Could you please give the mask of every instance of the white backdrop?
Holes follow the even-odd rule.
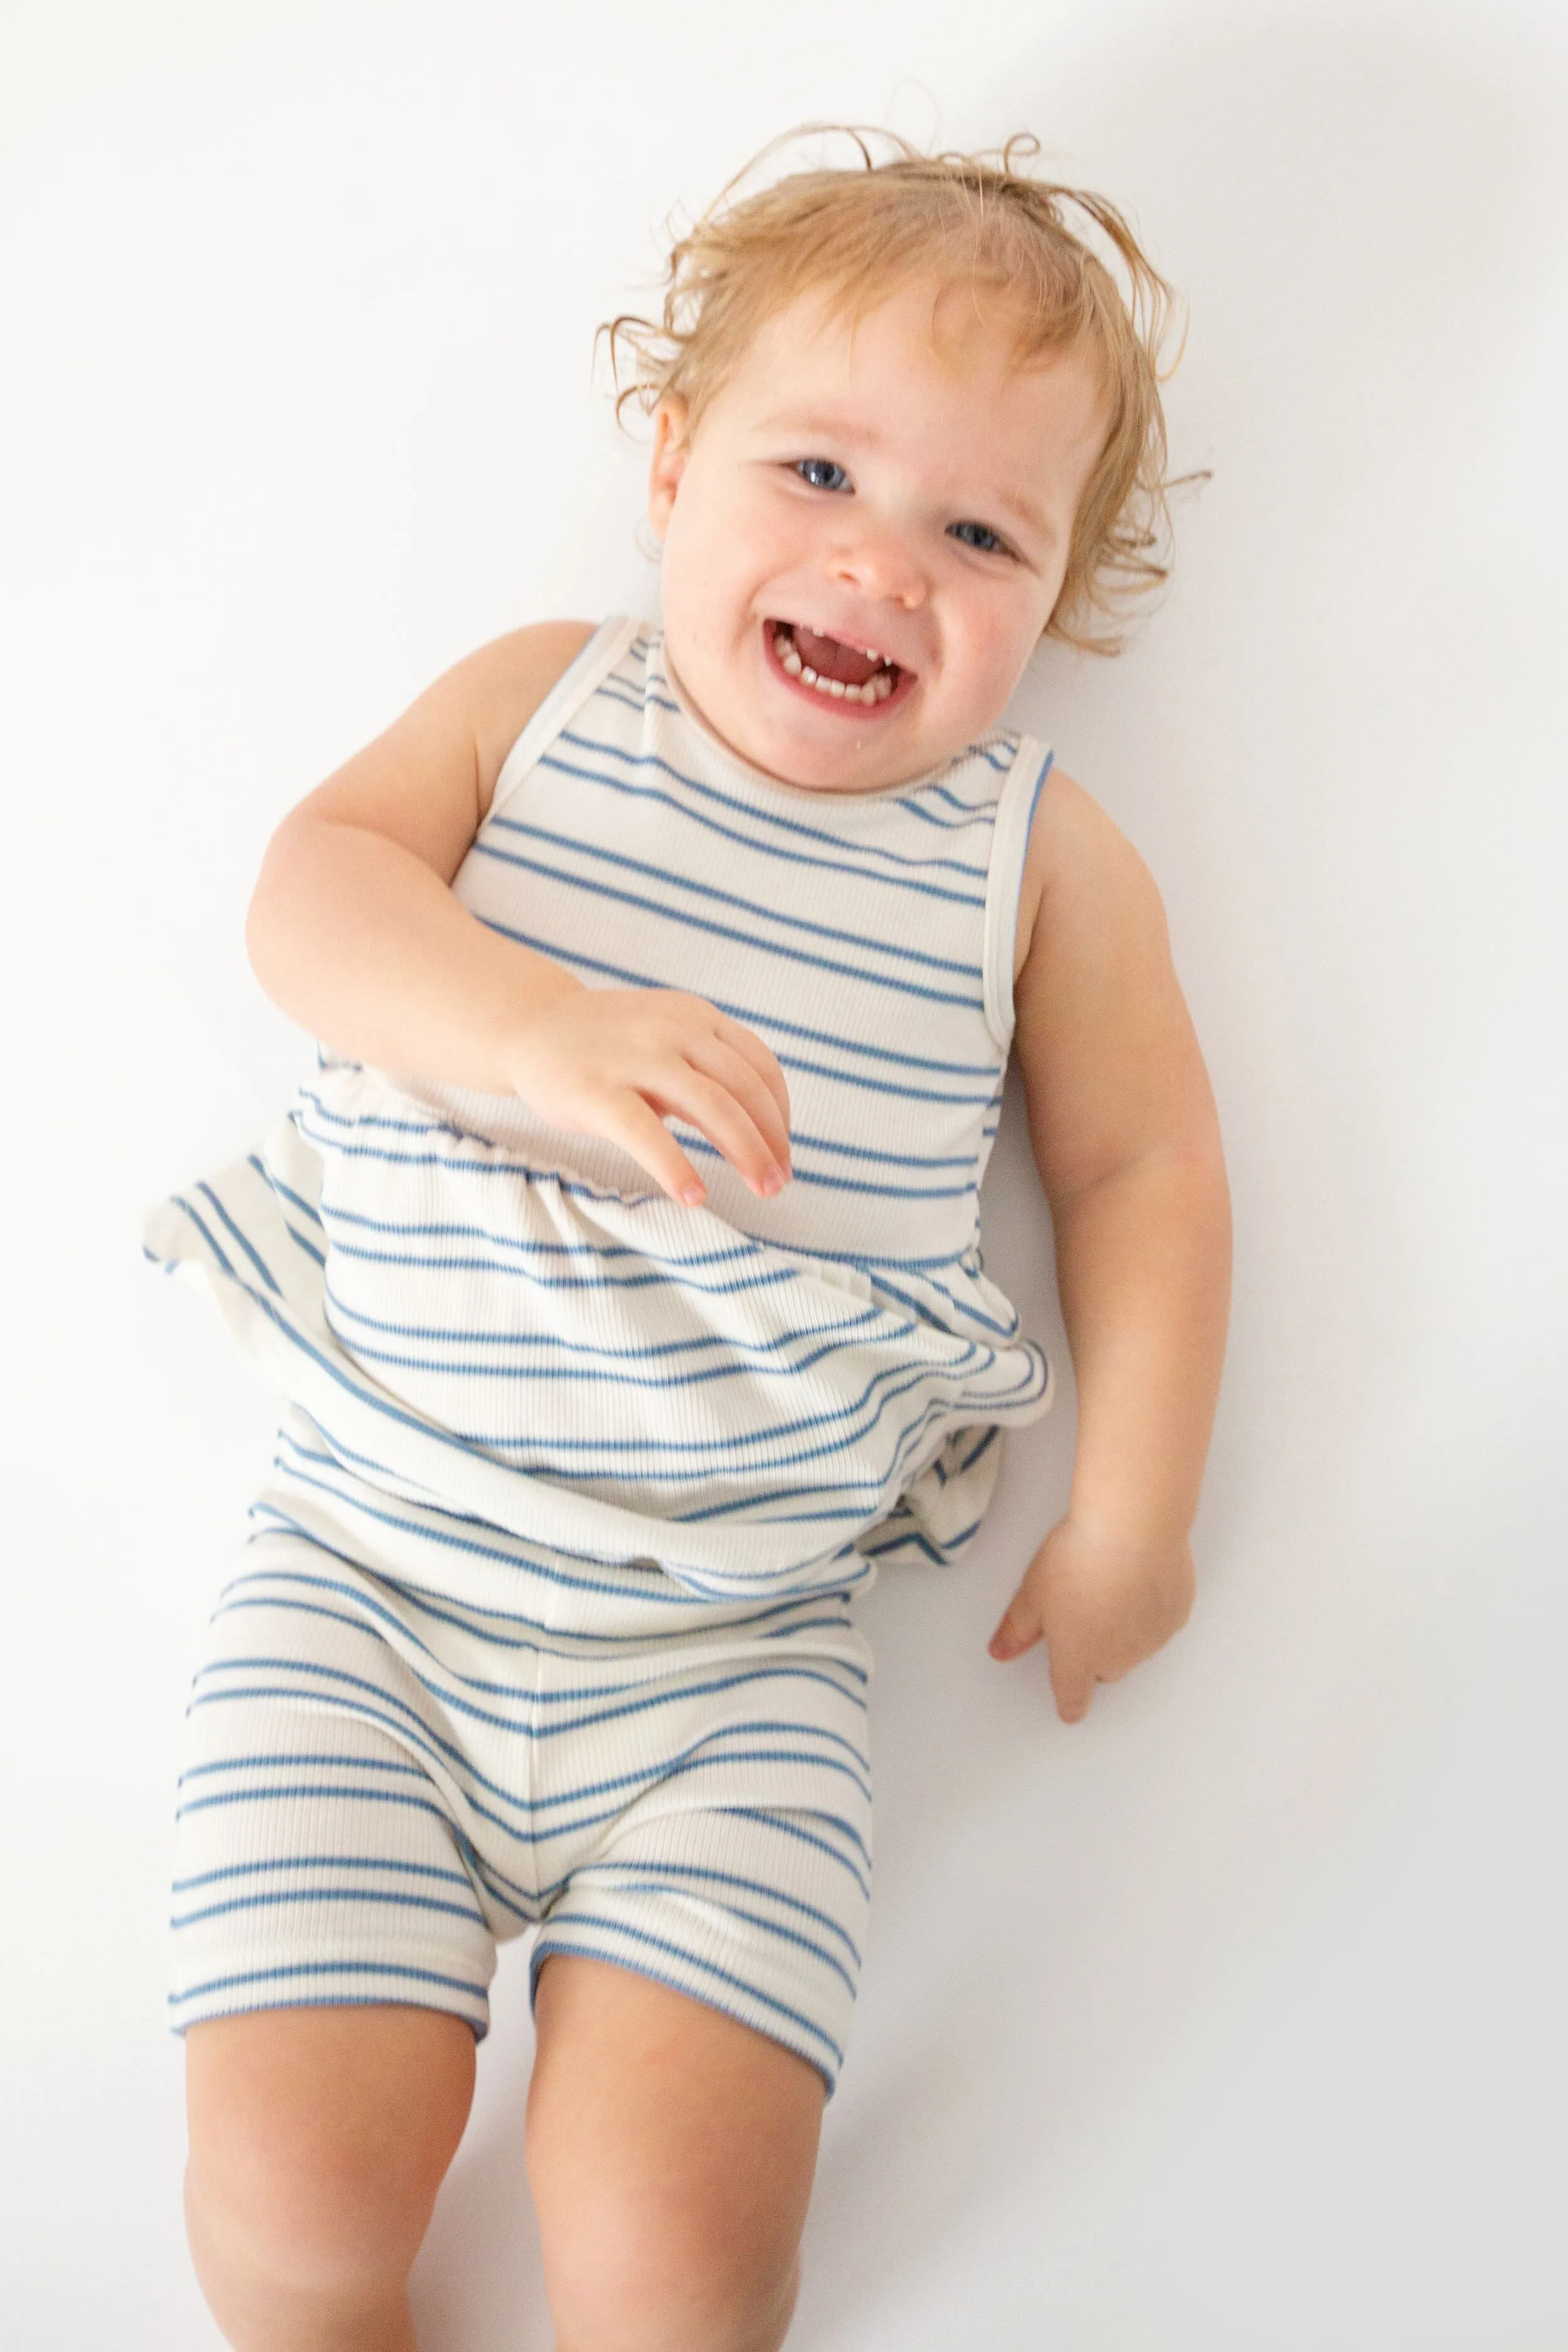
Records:
[[[1190,1629],[1072,1732],[1052,1717],[1038,1655],[1010,1670],[982,1645],[1037,1534],[1060,1506],[1071,1402],[1015,1446],[993,1524],[961,1571],[899,1572],[873,1594],[880,1850],[876,1927],[850,2063],[829,2119],[794,2344],[803,2352],[1556,2352],[1568,2341],[1561,2253],[1563,2044],[1563,102],[1568,58],[1552,0],[1329,5],[1162,0],[838,0],[831,11],[455,0],[57,0],[0,57],[0,604],[6,1130],[5,2183],[0,2332],[8,2347],[211,2352],[178,2217],[179,2046],[162,2024],[169,1815],[184,1679],[270,1438],[271,1412],[193,1300],[142,1268],[142,1203],[248,1143],[289,1090],[303,1049],[250,982],[242,909],[265,836],[286,807],[449,660],[505,626],[648,605],[657,593],[634,545],[641,461],[589,374],[594,325],[656,265],[658,226],[792,121],[858,118],[950,145],[1037,128],[1064,173],[1131,209],[1192,307],[1185,363],[1171,388],[1177,463],[1214,479],[1181,505],[1173,590],[1120,663],[1047,653],[1026,686],[1027,715],[1142,847],[1165,894],[1228,1135],[1238,1211],[1238,1307],[1199,1548],[1202,1597]],[[416,2279],[431,2352],[508,2352],[548,2340],[521,2166],[526,1969],[512,1948],[478,2105]],[[1043,1210],[1014,1109],[987,1192],[991,1263],[1048,1343],[1056,1329]]]

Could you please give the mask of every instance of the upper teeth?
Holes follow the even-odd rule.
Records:
[[[893,690],[893,678],[888,668],[880,668],[861,686],[822,677],[808,664],[805,664],[789,631],[782,625],[775,629],[774,646],[781,664],[791,676],[827,698],[871,705],[886,699]],[[881,663],[886,658],[871,647],[861,648],[868,658]],[[825,631],[815,631],[818,635],[829,635]]]

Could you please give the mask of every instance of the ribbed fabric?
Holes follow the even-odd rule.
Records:
[[[849,1623],[847,1591],[728,1606],[699,1600],[656,1570],[600,1567],[519,1548],[502,1553],[506,1606],[475,1611],[401,1574],[430,1558],[418,1528],[392,1524],[384,1495],[345,1477],[304,1415],[290,1412],[279,1448],[284,1473],[256,1506],[257,1534],[221,1600],[193,1691],[178,1811],[171,2016],[175,2027],[258,2007],[395,2002],[447,2010],[484,2034],[497,1946],[538,1924],[531,1976],[552,1952],[584,1954],[645,1973],[786,2043],[836,2084],[859,1970],[871,1859],[866,1643]],[[312,1492],[308,1528],[297,1516],[300,1488]]]
[[[758,1201],[700,1135],[679,1129],[710,1185],[708,1207],[675,1206],[616,1148],[550,1129],[521,1106],[327,1059],[260,1151],[166,1202],[148,1221],[148,1255],[205,1280],[240,1346],[289,1402],[244,1565],[222,1597],[193,1690],[179,1814],[174,2022],[289,2004],[404,2001],[453,2011],[483,2032],[496,1944],[537,1924],[533,1973],[551,1952],[582,1952],[655,1977],[788,2044],[836,2082],[858,1977],[871,1853],[865,1643],[849,1622],[850,1596],[888,1556],[953,1557],[977,1525],[997,1466],[997,1429],[1046,1409],[1050,1375],[981,1264],[977,1208],[1011,1034],[1014,929],[1029,823],[1049,754],[999,732],[921,782],[858,797],[794,791],[743,768],[681,705],[656,634],[619,622],[601,629],[514,746],[455,891],[482,921],[558,959],[589,983],[697,991],[755,1029],[777,1053],[791,1089],[794,1182]]]
[[[482,921],[555,958],[592,986],[669,986],[698,992],[759,1032],[780,1058],[791,1092],[794,1181],[773,1201],[757,1200],[700,1135],[677,1128],[710,1188],[704,1209],[671,1204],[618,1148],[548,1127],[514,1098],[477,1095],[328,1059],[261,1152],[168,1202],[148,1224],[149,1255],[203,1273],[243,1348],[311,1421],[338,1466],[444,1525],[447,1589],[471,1597],[466,1525],[600,1561],[655,1560],[689,1591],[720,1599],[852,1585],[887,1556],[953,1557],[974,1533],[997,1470],[996,1430],[1046,1410],[1049,1370],[982,1265],[976,1196],[994,1136],[1012,1022],[1011,971],[1018,893],[1030,819],[1050,754],[998,730],[926,779],[871,794],[808,793],[749,771],[682,704],[656,632],[606,623],[518,740],[454,890]]]

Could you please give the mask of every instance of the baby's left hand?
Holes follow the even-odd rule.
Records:
[[[1116,1680],[1163,1645],[1188,1620],[1195,1584],[1190,1544],[1162,1550],[1121,1544],[1084,1531],[1068,1516],[1054,1528],[1037,1553],[988,1647],[997,1660],[1012,1661],[1044,1638],[1047,1645],[1050,1678],[1058,1715],[1067,1724],[1080,1721],[1087,1713],[1096,1683]]]

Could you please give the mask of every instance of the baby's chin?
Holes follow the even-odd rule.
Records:
[[[791,788],[825,793],[876,791],[907,782],[942,761],[942,753],[928,759],[919,741],[901,729],[883,735],[871,721],[858,721],[849,712],[836,716],[831,735],[814,712],[804,720],[786,718],[769,720],[748,707],[745,695],[710,690],[715,711],[690,694],[682,677],[682,692],[710,732],[744,764]]]
[[[698,640],[695,645],[666,624],[666,653],[672,678],[689,710],[721,744],[746,765],[791,788],[826,793],[871,792],[896,786],[942,766],[969,739],[964,733],[953,740],[931,727],[924,682],[910,672],[897,672],[876,694],[831,696],[807,675],[788,631],[769,621],[726,656]]]

